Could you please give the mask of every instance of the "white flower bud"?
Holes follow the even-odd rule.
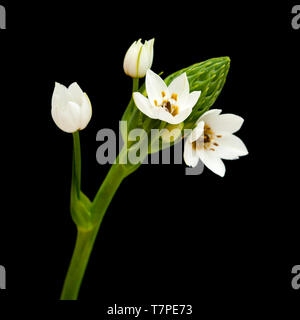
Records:
[[[92,109],[90,101],[87,95],[81,89],[77,83],[75,82],[67,88],[63,85],[56,83],[52,98],[52,107],[51,111],[52,117],[56,125],[62,130],[68,133],[72,133],[85,128],[89,122],[91,118],[92,114]]]
[[[144,46],[141,42],[141,38],[140,40],[134,42],[130,47],[127,52],[124,59],[123,67],[125,73],[133,78],[140,78],[146,75],[147,70],[151,68],[153,60],[153,51],[154,39],[149,40],[145,42]]]

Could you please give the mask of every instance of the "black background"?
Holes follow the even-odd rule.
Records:
[[[185,176],[185,165],[145,165],[123,182],[109,208],[102,224],[79,296],[82,302],[94,301],[102,311],[109,304],[192,303],[199,314],[205,309],[230,315],[257,313],[260,308],[267,314],[282,306],[288,311],[299,297],[299,292],[291,288],[291,269],[299,260],[299,214],[297,210],[297,150],[298,146],[297,123],[300,32],[291,28],[291,4],[257,3],[233,3],[205,5],[201,2],[163,3],[119,3],[98,4],[86,1],[82,2],[46,2],[15,4],[2,2],[7,9],[7,29],[0,32],[2,133],[1,142],[2,192],[0,262],[7,269],[7,290],[1,296],[15,299],[53,301],[58,300],[75,241],[76,231],[69,213],[69,195],[71,172],[72,136],[59,130],[51,119],[51,98],[55,81],[68,85],[76,80],[88,94],[93,106],[93,117],[87,128],[81,132],[83,172],[82,189],[90,198],[94,196],[109,167],[97,164],[95,156],[97,148],[96,132],[104,127],[118,130],[118,123],[130,98],[131,79],[123,73],[123,57],[134,40],[155,38],[153,70],[167,75],[188,65],[214,57],[227,56],[231,57],[231,68],[223,91],[213,107],[242,116],[246,121],[238,134],[248,147],[249,155],[237,161],[226,161],[226,175],[222,179],[206,169],[201,176]]]

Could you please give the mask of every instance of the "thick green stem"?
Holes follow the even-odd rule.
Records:
[[[61,295],[61,300],[75,300],[77,299],[80,287],[88,262],[98,230],[96,227],[91,230],[83,230],[78,228],[77,232],[77,236],[75,248],[73,254],[71,261],[65,280],[63,288]]]
[[[118,164],[113,164],[97,194],[91,208],[91,213],[95,223],[93,229],[86,230],[78,228],[78,231],[76,243],[73,255],[67,274],[61,296],[61,300],[75,300],[77,299],[80,287],[89,259],[95,240],[105,213],[115,193],[126,175],[126,172],[123,166]]]

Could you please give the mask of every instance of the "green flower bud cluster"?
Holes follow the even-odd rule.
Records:
[[[230,57],[222,57],[218,58],[213,58],[190,66],[180,70],[166,77],[164,81],[168,85],[176,78],[185,72],[189,82],[190,92],[195,91],[201,91],[201,95],[190,116],[182,123],[178,125],[171,125],[159,120],[150,118],[138,110],[132,98],[122,118],[122,121],[127,121],[126,129],[121,126],[121,132],[124,140],[128,138],[128,133],[132,130],[138,128],[144,129],[149,136],[152,129],[166,130],[179,129],[182,134],[172,138],[171,136],[167,142],[169,135],[165,132],[159,137],[160,141],[159,147],[154,148],[150,144],[150,138],[149,141],[149,145],[148,152],[151,153],[161,150],[174,144],[182,139],[184,130],[194,128],[199,117],[212,106],[221,92],[226,80],[227,75],[230,67]],[[139,90],[142,94],[146,95],[145,83]],[[135,142],[127,141],[128,150]],[[137,148],[139,146],[133,146],[133,148]]]
[[[190,116],[185,120],[184,125],[185,129],[193,128],[196,122],[203,113],[209,110],[209,109],[215,102],[221,92],[226,80],[227,75],[230,67],[230,57],[221,57],[219,58],[213,58],[200,63],[195,64],[191,66],[176,72],[167,77],[165,81],[167,85],[171,83],[173,79],[174,79],[184,72],[186,72],[189,81],[190,91],[196,91],[201,90],[201,95]]]

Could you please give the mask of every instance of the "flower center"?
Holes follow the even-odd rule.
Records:
[[[218,147],[219,145],[216,141],[217,138],[221,138],[223,136],[219,135],[215,135],[215,134],[211,128],[210,129],[209,125],[205,124],[204,127],[204,131],[201,137],[197,140],[193,142],[192,141],[192,146],[195,151],[197,148],[203,148],[206,150],[208,150],[215,151],[215,147]],[[211,146],[213,145],[214,147]]]
[[[203,137],[204,144],[204,148],[205,148],[209,147],[214,137],[214,133],[210,127],[206,124],[205,123]]]
[[[172,93],[171,98],[170,100],[166,99],[165,98],[159,106],[156,99],[154,102],[155,106],[164,108],[167,111],[173,116],[175,116],[179,113],[179,109],[177,105],[176,104],[178,95],[174,93]],[[163,98],[166,96],[165,92],[163,91],[162,90],[161,94]]]

